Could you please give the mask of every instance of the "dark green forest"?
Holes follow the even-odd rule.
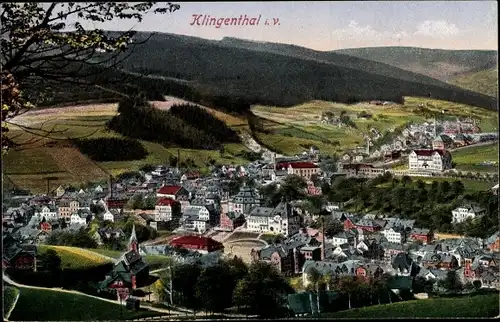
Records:
[[[465,234],[474,237],[487,238],[499,229],[498,214],[498,198],[490,191],[481,191],[470,194],[466,191],[462,182],[458,180],[453,182],[443,181],[433,181],[430,185],[420,180],[413,180],[409,177],[394,178],[389,174],[372,179],[354,178],[339,178],[334,181],[331,186],[326,184],[323,187],[323,193],[329,201],[338,202],[348,202],[349,209],[356,212],[369,213],[391,214],[403,219],[414,219],[416,227],[429,228],[443,233],[450,232]],[[452,215],[450,211],[465,203],[477,203],[486,210],[486,214],[476,220],[469,220],[464,223],[451,226]]]
[[[174,105],[169,109],[169,113],[181,119],[186,123],[194,127],[202,127],[212,135],[220,142],[232,142],[236,143],[240,141],[239,137],[236,132],[228,127],[225,122],[213,116],[212,114],[196,105],[188,104],[183,104],[181,105]]]
[[[163,95],[171,95],[213,108],[228,111],[243,112],[253,104],[287,107],[315,99],[348,103],[371,100],[387,100],[401,103],[404,96],[414,96],[429,97],[491,109],[496,109],[497,102],[495,98],[470,91],[421,75],[415,74],[389,65],[331,52],[323,54],[299,47],[278,52],[272,48],[254,49],[242,48],[241,44],[212,41],[199,38],[165,34],[154,34],[146,44],[138,47],[117,69],[107,69],[103,66],[88,66],[94,76],[92,82],[102,88],[75,85],[70,83],[57,85],[54,97],[39,105],[44,105],[97,100],[119,100],[117,94],[101,89],[106,88],[123,93],[144,92],[149,99],[163,100]],[[140,40],[147,37],[148,33],[139,33],[135,36]]]
[[[486,108],[496,108],[496,102],[494,98],[462,89],[421,75],[410,77],[408,72],[386,65],[348,56],[335,54],[339,57],[325,61],[263,51],[256,51],[198,38],[168,34],[155,34],[142,46],[136,49],[123,63],[123,69],[136,73],[153,74],[157,76],[178,78],[199,91],[232,97],[240,97],[250,103],[257,103],[278,106],[289,106],[315,99],[350,103],[375,99],[402,102],[402,96],[430,96],[434,98],[463,103]],[[146,38],[149,34],[137,33],[138,39]],[[377,64],[377,69],[369,68],[371,64]]]
[[[222,122],[207,112],[194,106],[190,106],[185,109],[183,105],[176,107],[173,112],[156,109],[146,102],[144,96],[138,96],[131,99],[124,99],[119,104],[118,110],[119,114],[111,119],[107,124],[108,128],[129,138],[140,139],[159,143],[167,147],[178,147],[196,149],[206,149],[211,150],[220,149],[222,144],[239,142],[239,137]],[[199,124],[199,120],[204,120]]]
[[[87,138],[83,139],[75,139],[73,141],[77,148],[84,154],[91,158],[92,160],[100,162],[107,161],[116,161],[118,157],[120,161],[140,160],[147,157],[148,153],[142,144],[137,140],[126,138]]]

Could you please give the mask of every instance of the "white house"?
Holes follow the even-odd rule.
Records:
[[[337,246],[348,243],[348,241],[349,237],[347,233],[343,231],[333,236],[329,241],[333,246]]]
[[[470,204],[466,204],[453,210],[452,213],[452,223],[459,223],[463,222],[469,218],[473,219],[479,216],[481,216],[485,214],[485,209],[478,205],[479,204],[472,203]]]
[[[275,208],[257,207],[252,210],[247,218],[247,228],[249,231],[260,232],[269,232],[282,234],[285,236],[291,236],[298,232],[300,228],[300,216],[294,211],[289,203],[283,201]]]
[[[157,202],[155,206],[155,210],[154,214],[156,223],[157,222],[164,222],[172,220],[172,205],[176,202],[172,199],[166,198],[162,198],[157,201]]]
[[[205,206],[197,205],[188,206],[183,214],[183,224],[184,228],[188,230],[192,230],[200,232],[204,232],[210,228],[210,214],[208,210]]]
[[[409,166],[409,170],[418,170],[439,171],[443,171],[452,168],[452,159],[451,155],[448,151],[442,150],[424,149],[419,150],[414,150],[410,153],[408,158]]]
[[[406,240],[406,235],[404,229],[401,229],[390,227],[381,231],[381,234],[383,234],[389,242],[393,243],[400,244],[404,243]]]
[[[78,224],[84,225],[86,224],[86,220],[87,214],[85,214],[73,213],[70,218],[70,223],[71,225]]]
[[[107,209],[103,215],[103,220],[105,221],[109,221],[114,222],[114,215],[108,210]]]
[[[35,213],[40,216],[42,217],[40,218],[45,218],[47,221],[52,220],[57,220],[59,217],[58,212],[56,208],[51,206],[44,206],[37,212]]]

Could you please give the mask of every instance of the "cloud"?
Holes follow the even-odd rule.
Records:
[[[460,31],[458,27],[454,23],[449,23],[443,20],[431,21],[433,20],[426,20],[419,25],[416,30],[415,35],[432,37],[436,38],[440,38],[453,36],[457,35]]]
[[[398,40],[405,38],[409,36],[405,31],[380,31],[375,29],[369,25],[362,26],[357,21],[351,20],[349,24],[345,28],[337,29],[333,31],[332,35],[340,40],[363,40],[371,42],[376,43],[383,41],[384,42]]]

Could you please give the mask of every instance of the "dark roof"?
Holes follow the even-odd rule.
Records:
[[[311,162],[279,162],[276,164],[276,168],[280,169],[283,168],[287,168],[290,166],[293,168],[299,169],[312,168],[318,168],[318,166]]]
[[[433,153],[437,153],[442,156],[445,154],[445,151],[441,150],[433,149],[422,149],[418,150],[412,150],[419,156],[431,156],[435,154]]]

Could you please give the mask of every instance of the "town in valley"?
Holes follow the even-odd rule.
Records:
[[[498,42],[488,31],[497,28],[496,7],[485,2],[463,3],[482,25],[469,24],[484,38],[470,37],[455,3],[419,3],[412,9],[403,2],[355,4],[347,3],[294,3],[310,16],[303,27],[289,25],[293,15],[283,9],[285,4],[254,3],[246,13],[233,3],[207,4],[202,12],[199,3],[2,3],[2,102],[2,293],[5,321],[131,320],[341,318],[482,318],[499,316],[500,250],[498,151]],[[408,13],[407,25],[394,24],[395,31],[371,19],[362,23],[346,17],[370,9]],[[311,37],[319,28],[331,31],[331,36]],[[458,13],[447,17],[435,14],[448,10]]]

